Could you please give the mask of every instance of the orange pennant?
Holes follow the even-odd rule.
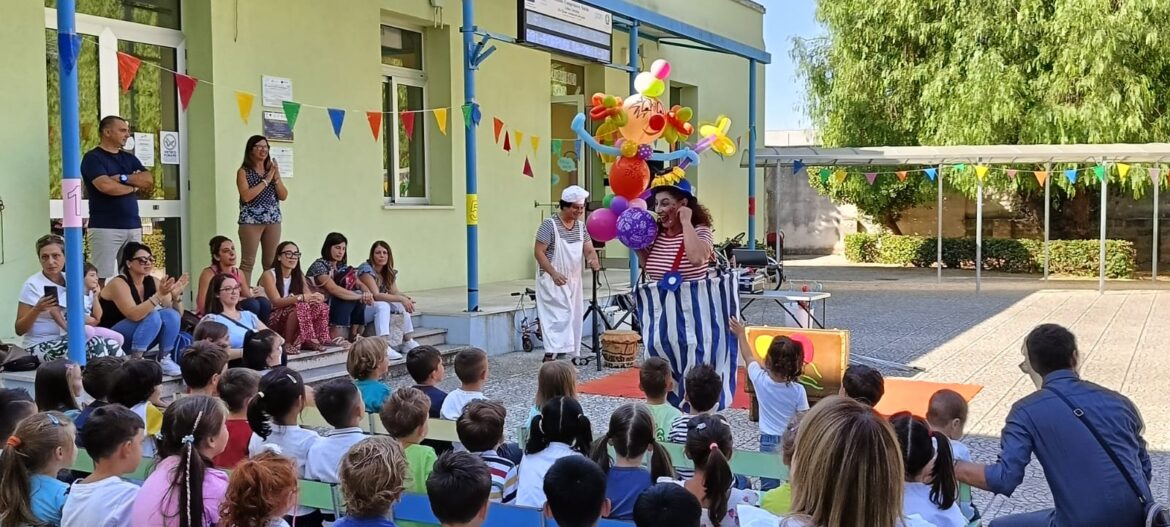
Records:
[[[383,114],[378,111],[367,111],[367,117],[372,134],[375,141],[379,139],[380,132],[382,127],[382,122]]]
[[[494,134],[495,143],[499,144],[501,132],[502,131],[504,124],[501,120],[497,118],[493,118]]]
[[[905,181],[907,178],[907,171],[897,171],[896,174],[899,181]]]
[[[1044,186],[1048,175],[1048,171],[1034,171],[1035,176],[1040,185],[1040,186]]]

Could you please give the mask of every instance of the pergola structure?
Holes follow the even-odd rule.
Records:
[[[785,173],[784,167],[807,166],[880,166],[917,165],[937,168],[938,196],[937,258],[938,280],[942,280],[942,169],[944,165],[958,165],[1043,164],[1050,174],[1053,163],[1157,163],[1170,161],[1170,143],[1150,143],[1146,144],[990,145],[975,145],[932,147],[866,147],[862,148],[768,147],[757,150],[754,160],[744,158],[742,165],[746,167],[751,160],[761,167],[781,167],[780,173]],[[1106,221],[1108,177],[1102,183],[1100,207],[1099,272],[1099,291],[1103,293],[1105,285]],[[983,182],[977,179],[976,292],[981,289]],[[1051,178],[1046,178],[1044,185],[1045,200],[1044,221],[1044,279],[1049,279],[1050,198]],[[1153,181],[1153,277],[1157,277],[1158,253],[1158,217],[1160,176]]]

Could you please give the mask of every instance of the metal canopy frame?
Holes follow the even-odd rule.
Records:
[[[1055,163],[1158,163],[1170,161],[1170,143],[1148,143],[1141,144],[1000,145],[973,145],[934,147],[893,147],[827,148],[803,146],[795,147],[765,147],[753,156],[744,155],[740,166],[784,167],[805,166],[875,166],[920,165],[936,168],[938,189],[937,208],[937,281],[942,281],[942,217],[943,195],[942,191],[943,165],[950,164],[992,165],[997,164],[1043,164],[1048,175],[1044,182],[1045,207],[1044,216],[1044,279],[1049,280],[1051,167]],[[1099,228],[1099,261],[1098,292],[1103,293],[1105,289],[1106,229],[1108,177],[1101,184]],[[981,291],[983,186],[980,180],[977,184],[976,279],[976,292]],[[1161,175],[1153,180],[1154,190],[1152,276],[1156,281],[1158,262],[1159,195]]]

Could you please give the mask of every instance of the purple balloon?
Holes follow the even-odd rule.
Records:
[[[609,209],[602,209],[594,210],[589,216],[586,222],[587,231],[592,239],[602,242],[607,242],[613,240],[617,235],[617,227],[618,215]]]
[[[640,198],[636,198],[629,201],[628,208],[635,208],[644,210],[648,208],[648,205],[645,199]]]
[[[611,201],[610,207],[609,207],[611,211],[620,216],[620,214],[626,210],[629,206],[629,200],[622,196],[615,196]]]
[[[658,231],[658,225],[653,214],[644,209],[634,208],[627,208],[617,219],[617,237],[619,241],[632,250],[640,250],[649,247],[657,237]]]

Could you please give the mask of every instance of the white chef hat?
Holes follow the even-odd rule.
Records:
[[[563,190],[560,200],[570,203],[584,203],[589,196],[589,192],[577,185],[571,185]]]

